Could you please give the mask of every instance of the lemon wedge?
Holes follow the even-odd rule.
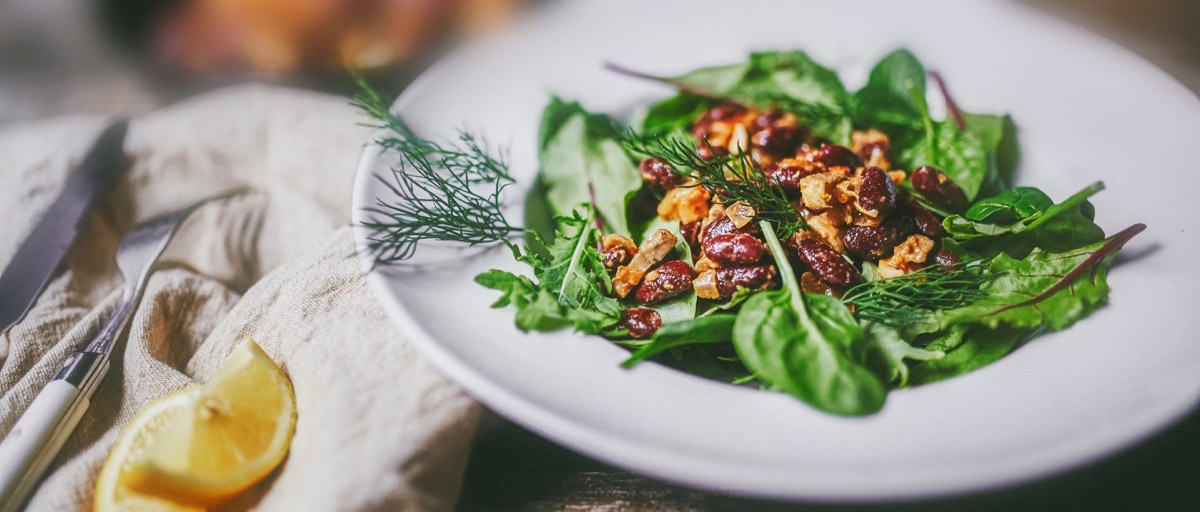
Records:
[[[237,346],[207,384],[189,387],[156,400],[127,427],[105,464],[97,484],[96,510],[187,510],[221,503],[250,487],[267,475],[283,460],[289,448],[296,417],[294,396],[290,382],[280,369],[253,340],[248,339]]]

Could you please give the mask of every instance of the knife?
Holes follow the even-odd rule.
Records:
[[[0,335],[23,318],[47,284],[76,237],[84,216],[91,208],[97,196],[108,190],[125,167],[123,145],[128,121],[121,119],[109,125],[98,138],[81,163],[68,178],[60,194],[43,215],[18,250],[0,277]]]

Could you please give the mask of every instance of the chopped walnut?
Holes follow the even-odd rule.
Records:
[[[901,169],[896,171],[888,171],[889,177],[894,184],[899,185],[907,178],[907,173]]]
[[[635,287],[640,283],[648,270],[666,256],[675,246],[678,238],[672,233],[664,229],[659,229],[643,242],[628,265],[620,266],[612,280],[614,291],[619,297],[624,298]]]
[[[822,210],[830,208],[833,197],[832,193],[837,183],[844,179],[842,175],[832,172],[823,172],[804,177],[799,181],[804,207],[815,210]]]
[[[706,299],[719,299],[721,296],[717,283],[715,269],[710,269],[699,273],[699,274],[693,281],[693,287],[698,297]]]
[[[807,222],[810,232],[813,233],[835,250],[839,252],[844,252],[840,226],[842,225],[840,219],[836,219],[831,216],[830,212],[826,212],[810,217]],[[802,231],[799,233],[806,233]]]
[[[754,219],[756,213],[754,208],[745,201],[738,201],[726,208],[725,213],[737,228],[741,228]]]
[[[887,155],[890,145],[887,135],[874,129],[863,132],[858,130],[851,134],[851,150],[862,158],[867,166],[880,168],[886,171],[891,168]]]
[[[880,260],[878,267],[880,275],[885,278],[895,277],[911,273],[919,269],[934,247],[934,240],[922,235],[911,235],[893,249],[893,255],[889,258]]]
[[[708,270],[715,270],[719,265],[711,260],[706,256],[702,256],[695,262],[694,269],[697,273],[702,273]]]
[[[657,213],[663,220],[679,220],[685,224],[704,219],[709,211],[709,200],[711,196],[708,190],[701,186],[680,186],[667,191],[657,208]]]

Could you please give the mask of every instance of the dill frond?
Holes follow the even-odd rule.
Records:
[[[510,225],[502,214],[501,192],[514,181],[503,158],[494,156],[486,143],[464,129],[459,131],[457,140],[440,142],[417,136],[399,116],[391,112],[388,104],[377,91],[360,77],[355,77],[360,90],[351,103],[375,122],[370,125],[384,133],[373,140],[386,151],[396,152],[400,160],[388,175],[376,176],[392,193],[392,197],[377,197],[374,206],[367,209],[373,216],[362,224],[371,230],[367,247],[378,265],[396,263],[412,257],[420,240],[456,241],[474,245],[499,241],[523,229]]]
[[[990,278],[984,275],[987,259],[964,262],[946,267],[933,267],[901,276],[865,282],[851,288],[845,293],[843,301],[853,308],[854,315],[861,319],[891,326],[902,326],[919,322],[926,319],[936,311],[956,308],[973,303],[985,298],[987,294],[980,288]]]
[[[696,152],[695,140],[676,136],[645,136],[629,132],[623,138],[622,143],[628,151],[640,155],[660,158],[671,164],[675,172],[683,176],[695,179],[698,183],[691,186],[704,186],[718,193],[729,203],[744,201],[754,207],[758,216],[771,222],[784,239],[808,227],[799,211],[794,208],[783,189],[769,180],[755,161],[743,151],[710,159],[701,158]]]

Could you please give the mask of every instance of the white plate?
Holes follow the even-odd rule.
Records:
[[[1058,199],[1100,178],[1109,189],[1095,198],[1099,223],[1109,234],[1139,221],[1150,228],[1124,249],[1123,263],[1111,272],[1111,304],[1065,332],[1042,336],[996,364],[956,379],[892,393],[881,413],[851,420],[820,413],[787,396],[708,381],[652,363],[627,371],[617,367],[628,353],[603,339],[566,333],[522,334],[513,325],[513,310],[488,308],[496,294],[473,283],[472,276],[491,267],[520,270],[506,250],[466,251],[424,246],[416,258],[426,264],[371,271],[368,283],[403,334],[448,376],[499,413],[560,443],[610,463],[680,483],[775,498],[843,501],[905,499],[964,492],[1030,480],[1104,456],[1151,435],[1191,409],[1200,394],[1198,245],[1193,209],[1200,199],[1200,181],[1194,155],[1200,145],[1200,101],[1165,74],[1117,46],[1006,3],[976,2],[606,0],[557,6],[510,35],[462,50],[439,63],[405,91],[393,108],[422,133],[447,137],[464,124],[481,131],[492,141],[508,145],[519,186],[510,189],[511,219],[520,222],[520,204],[536,172],[535,138],[538,118],[550,92],[581,101],[587,108],[622,115],[671,91],[604,71],[604,60],[669,75],[699,66],[739,61],[752,49],[799,49],[838,69],[851,89],[862,84],[871,63],[895,47],[908,46],[931,68],[942,71],[965,110],[1009,111],[1019,125],[1023,154],[1019,182],[1039,186]],[[354,215],[358,222],[383,189],[372,176],[387,171],[375,147],[368,147],[358,170]]]

